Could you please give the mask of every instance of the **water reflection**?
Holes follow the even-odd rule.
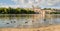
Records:
[[[17,15],[19,14],[15,15],[15,14],[12,15],[8,14],[10,15],[7,14],[3,15],[2,13],[0,16],[0,28],[4,28],[7,27],[5,28],[11,27],[11,28],[15,27],[20,28],[33,28],[45,26],[54,25],[59,25],[60,23],[60,15],[58,14],[53,14],[49,15],[51,14],[46,14],[44,18],[41,14],[23,14]]]

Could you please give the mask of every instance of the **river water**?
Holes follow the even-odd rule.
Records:
[[[1,14],[0,17],[0,28],[36,28],[45,26],[56,25],[60,25],[60,14],[47,14],[44,16],[40,14],[10,14],[12,15],[8,14]]]

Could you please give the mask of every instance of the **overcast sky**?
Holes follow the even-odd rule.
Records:
[[[0,7],[25,7],[29,8],[33,6],[32,5],[41,7],[42,8],[48,8],[46,7],[51,8],[60,8],[60,0],[0,0]]]

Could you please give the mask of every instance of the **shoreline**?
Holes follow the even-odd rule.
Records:
[[[0,31],[60,31],[60,25],[55,25],[57,26],[50,26],[46,27],[34,28],[0,28]]]

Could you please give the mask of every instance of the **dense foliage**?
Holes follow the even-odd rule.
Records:
[[[44,10],[51,10],[51,8],[44,8]]]
[[[28,10],[21,8],[12,8],[8,7],[10,8],[0,8],[0,14],[35,14],[35,12],[33,11],[28,9]]]
[[[60,14],[60,12],[52,12],[49,14]]]

